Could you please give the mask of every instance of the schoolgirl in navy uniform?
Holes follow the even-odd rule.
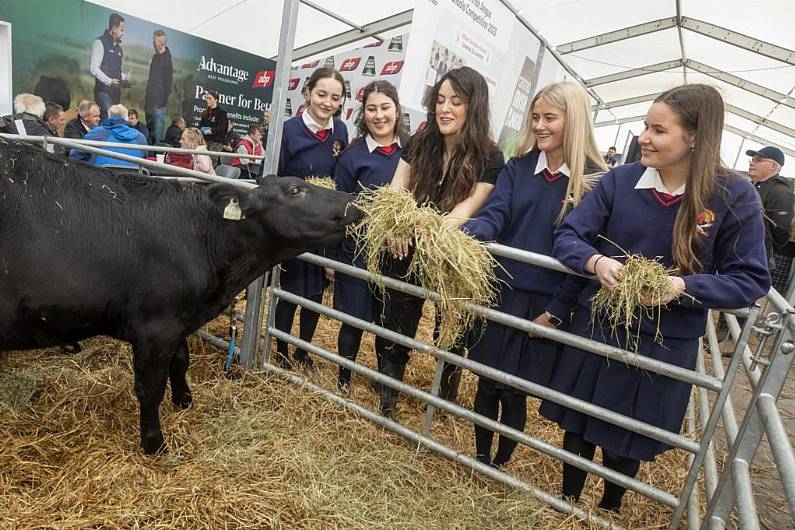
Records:
[[[489,122],[488,87],[482,75],[467,66],[448,71],[425,96],[424,106],[428,109],[426,127],[412,137],[401,158],[391,184],[395,188],[411,190],[418,204],[432,203],[440,212],[448,213],[444,221],[457,228],[473,216],[489,196],[504,165],[504,157],[491,137]],[[388,289],[382,323],[384,327],[408,336],[414,336],[422,313],[423,299]],[[376,342],[376,352],[380,357],[382,373],[402,381],[411,348],[385,340]],[[387,259],[386,273],[405,280],[411,257],[411,240],[395,241],[392,247],[393,260]],[[461,371],[454,365],[445,365],[440,393],[443,398],[455,401]],[[380,391],[381,410],[384,415],[393,416],[397,392],[385,386]],[[457,346],[453,350],[462,355],[464,346]]]
[[[311,75],[305,88],[306,107],[302,115],[291,118],[284,123],[278,170],[278,176],[293,176],[306,179],[311,176],[324,177],[333,175],[337,160],[348,143],[347,128],[341,120],[333,117],[344,101],[344,80],[339,72],[331,68],[325,67],[317,70]],[[319,303],[321,303],[323,290],[329,284],[322,268],[297,259],[291,259],[282,263],[281,285],[286,290]],[[276,308],[275,328],[290,333],[296,309],[295,304],[280,300]],[[300,314],[299,337],[311,343],[320,315],[303,307]],[[287,342],[277,341],[277,361],[285,366],[289,366]],[[303,368],[312,369],[312,361],[305,350],[295,349],[294,358]]]
[[[547,255],[552,255],[554,229],[591,188],[607,168],[597,148],[591,123],[589,97],[579,85],[569,82],[551,84],[538,92],[531,103],[528,121],[516,151],[516,157],[509,161],[499,177],[494,192],[475,219],[466,223],[462,228],[475,238]],[[501,281],[497,310],[523,318],[531,318],[542,326],[557,327],[568,322],[584,282],[577,277],[499,257],[498,277]],[[524,332],[493,322],[488,322],[482,335],[476,332],[468,354],[470,359],[539,384],[548,385],[559,347],[555,342],[530,337]],[[526,394],[481,376],[478,383],[474,411],[496,420],[501,407],[500,422],[521,431],[526,425]],[[506,465],[518,443],[501,435],[495,457],[491,458],[493,431],[475,425],[476,456],[480,461],[498,466]]]
[[[357,137],[343,153],[336,166],[334,176],[338,190],[350,193],[358,193],[364,189],[372,189],[389,184],[397,166],[408,135],[402,116],[397,89],[387,81],[380,80],[369,83],[364,89],[362,96],[362,108],[357,118]],[[368,282],[327,269],[327,276],[334,276],[334,308],[369,322],[377,322],[381,313],[381,303],[372,292]],[[362,330],[343,323],[338,334],[338,350],[340,355],[352,360],[356,359],[361,344]],[[363,257],[356,258],[355,240],[349,236],[341,245],[338,260],[366,269]],[[340,366],[338,381],[339,388],[346,388],[350,382],[351,371]]]
[[[591,329],[590,299],[599,287],[613,288],[622,271],[622,260],[611,257],[621,253],[606,237],[630,253],[638,253],[678,269],[677,276],[669,276],[669,290],[662,300],[648,302],[664,305],[659,323],[663,342],[655,342],[656,322],[650,319],[641,320],[637,353],[693,370],[698,352],[698,338],[704,334],[708,308],[738,308],[750,306],[771,287],[764,245],[764,232],[760,202],[752,185],[720,164],[720,144],[725,109],[720,94],[711,86],[694,84],[675,87],[658,96],[646,116],[646,127],[640,138],[641,162],[618,167],[606,174],[555,233],[554,255],[573,270],[597,275],[598,281],[590,281],[580,296],[580,306],[572,325],[572,333],[625,348],[625,333],[602,326],[603,315],[595,315],[596,329]],[[551,388],[628,416],[679,433],[692,385],[616,363],[575,348],[563,348],[551,380]],[[604,465],[631,477],[637,473],[640,459],[650,461],[670,447],[662,443],[546,401],[539,411],[565,429],[564,448],[592,460],[596,444],[602,447]],[[563,495],[579,499],[587,473],[564,463]],[[599,507],[619,512],[624,489],[606,481]]]

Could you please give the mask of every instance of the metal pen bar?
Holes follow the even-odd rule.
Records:
[[[795,456],[785,427],[782,421],[773,396],[763,393],[759,398],[758,405],[761,418],[764,424],[770,447],[789,507],[791,516],[795,516]]]
[[[99,148],[106,147],[110,147],[122,150],[140,150],[161,153],[197,154],[196,150],[192,149],[169,147],[145,144],[124,144],[112,142],[80,139],[43,136],[35,136],[0,133],[0,137],[4,138],[32,143],[43,143],[47,142],[58,143],[57,140],[66,140],[84,146],[90,146]],[[199,154],[230,158],[240,157],[240,153],[221,151],[203,151]],[[249,159],[263,159],[265,155],[244,155],[243,157]],[[75,148],[82,150],[80,147]]]
[[[708,501],[713,494],[718,480],[718,471],[713,440],[708,444],[704,464],[705,497]],[[710,415],[709,397],[705,389],[698,388],[699,408],[699,418],[701,426],[706,424]],[[715,359],[715,352],[720,357],[717,342],[710,339],[708,334],[708,343],[711,359]],[[703,348],[697,359],[697,370],[705,374],[706,371]]]
[[[403,335],[322,305],[280,289],[273,289],[272,292],[275,296],[385,338],[389,340],[429,354],[448,363],[465,368],[477,374],[507,385],[540,398],[549,400],[590,416],[599,418],[610,423],[693,453],[699,451],[699,444],[683,436],[620,414],[520,378],[421,342]]]
[[[295,39],[299,6],[299,0],[284,0],[279,38],[278,57],[276,68],[272,101],[276,110],[272,125],[269,129],[263,170],[264,174],[277,174],[281,146],[285,107]],[[263,276],[254,280],[247,288],[246,309],[245,308],[246,322],[241,347],[241,357],[255,366],[259,346],[263,309],[263,292],[265,285],[265,277]]]
[[[275,327],[275,320],[276,308],[278,303],[278,299],[275,294],[276,289],[278,289],[280,280],[281,268],[278,264],[272,269],[270,290],[268,307],[269,309],[267,327],[265,331],[265,341],[263,355],[263,359],[265,363],[271,362],[270,361],[272,350],[272,339],[269,330]]]
[[[721,383],[718,379],[697,373],[691,370],[636,354],[593,340],[580,337],[564,331],[546,327],[524,319],[472,304],[468,303],[464,305],[476,314],[489,320],[525,331],[532,331],[535,335],[588,351],[607,358],[678,380],[704,387],[710,390],[717,391],[721,389]],[[330,267],[345,274],[369,281],[376,276],[366,270],[312,254],[306,253],[300,255],[299,259],[322,266]],[[412,295],[436,301],[440,299],[438,293],[429,292],[417,286],[384,276],[377,276],[388,287]]]
[[[414,431],[394,421],[373,412],[369,409],[332,392],[287,370],[278,367],[269,363],[264,363],[261,368],[276,374],[292,383],[308,389],[321,395],[352,412],[415,443],[428,448],[456,462],[481,473],[499,482],[523,492],[529,493],[538,499],[560,512],[573,515],[585,521],[591,522],[602,528],[613,530],[622,530],[622,528],[614,523],[585,511],[539,488],[528,484],[509,474],[482,463],[435,440]]]
[[[688,499],[687,513],[688,523],[688,528],[697,528],[700,524],[700,502],[698,489],[696,488]],[[687,415],[687,427],[688,431],[692,436],[696,431],[696,417],[693,392],[701,391],[702,389],[694,389],[691,392],[691,399],[688,404]],[[688,454],[688,466],[692,466],[694,459],[694,454]]]
[[[737,466],[733,470],[733,491],[729,492],[733,500],[737,502],[738,510],[742,512],[747,512],[754,515],[748,517],[756,517],[756,522],[750,524],[749,529],[758,528],[759,524],[756,506],[752,491],[752,485],[748,466],[742,467]],[[710,315],[707,321],[707,335],[710,346],[710,350],[713,373],[716,377],[723,379],[725,375],[714,323]],[[729,396],[724,406],[722,416],[725,436],[727,447],[731,447],[736,439],[738,431],[737,418],[735,413],[731,396]],[[717,530],[714,526],[714,520],[712,530]]]
[[[669,525],[669,530],[675,530],[683,516],[686,500],[690,495],[695,485],[699,470],[702,466],[706,455],[706,451],[713,437],[724,405],[729,395],[738,366],[740,357],[739,353],[746,345],[752,329],[752,324],[756,318],[758,308],[754,307],[749,311],[749,319],[737,343],[737,347],[731,360],[721,389],[716,398],[713,409],[706,425],[702,426],[702,434],[701,447],[695,458],[693,463],[688,472],[687,478],[679,496],[679,505],[675,510]],[[718,489],[726,474],[725,471],[719,480]]]
[[[724,471],[719,480],[715,494],[709,503],[702,527],[707,528],[708,524],[727,524],[732,507],[732,492],[727,486],[730,474],[732,477],[750,467],[764,432],[764,428],[757,405],[760,395],[767,394],[773,396],[779,395],[792,362],[795,348],[790,340],[789,326],[785,326],[782,331],[787,334],[787,340],[779,350],[772,350],[770,357],[770,365],[763,373],[758,385],[751,398],[747,411],[739,428],[737,436],[726,459]],[[738,510],[741,527],[755,528],[756,513],[748,513],[744,510]],[[739,361],[739,353],[746,347],[741,336],[732,362]],[[755,318],[745,323],[743,334],[754,324]],[[737,490],[737,495],[746,495],[750,493]],[[792,316],[788,315],[787,320],[791,320]]]
[[[637,479],[632,478],[574,454],[515,429],[424,391],[402,382],[317,346],[274,328],[268,331],[275,337],[314,354],[384,385],[394,388],[400,392],[430,404],[455,416],[472,422],[530,447],[538,451],[606,479],[627,489],[631,489],[667,506],[675,507],[677,502],[676,497]]]

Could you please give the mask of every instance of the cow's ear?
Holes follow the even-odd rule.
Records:
[[[243,219],[252,213],[250,196],[251,190],[247,190],[240,187],[228,184],[213,184],[208,189],[208,194],[212,202],[222,209],[224,219],[235,221]]]

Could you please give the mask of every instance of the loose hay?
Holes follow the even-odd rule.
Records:
[[[433,454],[417,453],[417,448],[293,384],[248,373],[238,382],[223,379],[221,352],[190,338],[192,362],[189,374],[195,399],[193,407],[184,411],[172,408],[167,393],[162,417],[169,453],[159,458],[143,456],[138,449],[138,405],[133,394],[129,347],[109,339],[92,339],[79,356],[64,357],[53,351],[15,352],[2,361],[4,372],[18,374],[24,369],[38,389],[25,417],[0,406],[0,528],[27,529],[147,528],[154,529],[285,528],[558,528],[563,517],[541,507],[528,496],[507,490]],[[227,317],[219,317],[215,332],[227,328]]]
[[[470,328],[475,315],[464,306],[465,302],[492,307],[496,297],[496,278],[493,268],[498,264],[483,245],[460,230],[445,223],[445,216],[440,214],[430,205],[417,205],[411,193],[386,186],[364,193],[365,201],[359,207],[364,215],[359,225],[351,230],[357,240],[357,246],[364,254],[367,267],[371,272],[383,272],[383,256],[388,252],[390,241],[408,239],[413,242],[414,251],[406,278],[416,278],[420,287],[439,294],[442,299],[438,302],[442,319],[436,344],[438,348],[449,349],[454,345],[461,334]],[[375,281],[377,287],[384,291],[383,282]]]
[[[665,305],[660,303],[668,292],[669,288],[668,277],[677,273],[677,269],[664,267],[658,259],[650,259],[638,254],[630,254],[624,251],[625,261],[618,282],[612,289],[600,288],[592,298],[591,327],[595,328],[594,323],[599,320],[610,328],[614,338],[618,329],[623,327],[626,339],[625,349],[637,352],[641,320],[648,319],[656,322],[655,342],[662,343],[664,338],[659,329],[660,318]]]
[[[330,177],[317,177],[311,176],[306,179],[307,182],[315,186],[327,189],[336,190],[337,188],[336,182]]]

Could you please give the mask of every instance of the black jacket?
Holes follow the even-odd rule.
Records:
[[[144,107],[145,111],[150,111],[155,108],[167,107],[172,84],[173,70],[171,55],[168,46],[162,54],[155,53],[151,60],[145,95],[145,100]]]
[[[212,132],[208,135],[204,135],[205,142],[215,142],[224,144],[226,136],[228,120],[226,111],[218,105],[213,109],[208,109],[209,111],[202,114],[200,121],[199,128],[211,127]]]
[[[20,134],[17,128],[15,121],[21,119],[25,129],[24,133],[28,136],[40,136],[57,137],[59,136],[48,128],[46,123],[35,115],[26,112],[20,114],[10,115],[0,118],[0,132],[10,134]],[[61,153],[63,149],[61,145],[54,145],[54,153]]]
[[[84,127],[79,116],[67,122],[64,128],[64,138],[81,139],[87,134],[88,130],[84,128]]]
[[[783,177],[777,175],[762,182],[754,183],[762,201],[765,225],[765,244],[768,256],[772,256],[773,251],[778,251],[788,244],[790,236],[791,224],[793,217],[793,208],[795,201],[795,196],[789,184]]]

